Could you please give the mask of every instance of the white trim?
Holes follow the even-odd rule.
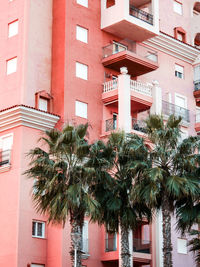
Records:
[[[32,222],[32,226],[33,228],[33,224],[34,222],[36,227],[35,228],[35,232],[36,232],[34,236],[32,233],[32,237],[37,238],[39,238],[44,239],[45,237],[45,223],[46,222],[42,221],[33,220]],[[42,224],[42,236],[38,235],[38,224]]]
[[[0,112],[0,132],[19,126],[25,126],[36,129],[44,131],[47,130],[54,128],[59,119],[59,116],[53,115],[49,113],[40,111],[35,109],[23,106],[17,106]]]
[[[200,51],[197,49],[191,46],[181,42],[173,38],[162,33],[160,33],[160,35],[143,42],[145,44],[153,48],[170,55],[186,62],[190,63],[190,64],[194,63],[200,53]]]

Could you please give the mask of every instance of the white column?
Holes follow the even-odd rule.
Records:
[[[128,71],[126,67],[119,68],[121,73],[118,77],[118,125],[119,129],[123,130],[127,133],[129,133],[131,130],[131,109],[130,82],[130,75],[126,74],[128,73]]]
[[[129,232],[129,249],[131,257],[131,267],[133,267],[133,232],[131,229]]]
[[[161,115],[162,111],[162,90],[159,86],[159,85],[158,81],[154,81],[152,82],[153,86],[152,91],[153,103],[150,110],[150,113],[153,114]]]

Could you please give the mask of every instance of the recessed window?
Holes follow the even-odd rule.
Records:
[[[6,70],[7,75],[14,73],[17,71],[17,57],[7,60],[7,72]]]
[[[184,67],[177,64],[175,64],[175,76],[182,79],[184,78]]]
[[[187,254],[187,240],[185,239],[178,238],[177,241],[177,252],[181,254]]]
[[[85,43],[88,43],[88,30],[82,27],[78,26],[76,26],[76,39]]]
[[[184,14],[183,13],[182,3],[175,1],[174,0],[173,7],[174,12],[175,12],[180,15]]]
[[[48,110],[48,99],[42,98],[41,97],[39,98],[38,109],[39,109],[47,112]]]
[[[11,152],[13,141],[13,134],[8,134],[10,135],[7,135],[0,137],[0,167],[2,167],[6,165],[9,165],[10,164]]]
[[[18,34],[18,20],[14,21],[8,24],[8,36],[9,38],[14,36]]]
[[[77,3],[85,7],[88,7],[88,0],[77,0]]]
[[[44,238],[45,236],[45,223],[43,222],[37,221],[33,221],[32,224],[32,235],[33,237]]]
[[[75,115],[83,118],[87,119],[87,104],[79,101],[76,101],[75,106]]]
[[[88,79],[88,66],[84,64],[77,62],[76,63],[76,77],[86,80]]]

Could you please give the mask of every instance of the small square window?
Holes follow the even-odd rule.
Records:
[[[184,78],[184,67],[181,66],[177,64],[175,64],[175,76],[182,79]]]
[[[77,0],[77,3],[85,7],[88,7],[88,0]]]
[[[84,64],[77,62],[76,63],[76,77],[86,80],[88,80],[88,66]]]
[[[17,57],[7,60],[7,72],[6,70],[7,75],[14,73],[17,71]]]
[[[178,238],[177,241],[177,252],[181,254],[187,254],[187,240],[185,239]]]
[[[14,21],[8,24],[8,36],[9,38],[14,36],[18,34],[18,20]]]
[[[82,27],[78,26],[76,26],[76,39],[85,43],[88,43],[88,30]]]
[[[173,6],[173,8],[174,12],[175,12],[180,15],[184,14],[183,13],[182,4],[176,1],[174,1]]]
[[[46,99],[41,97],[39,98],[38,109],[45,111],[48,111],[48,99]]]
[[[75,106],[75,115],[83,118],[87,119],[87,104],[79,101],[76,101]]]
[[[43,222],[37,221],[33,221],[32,224],[32,237],[43,238],[45,238],[45,223]]]

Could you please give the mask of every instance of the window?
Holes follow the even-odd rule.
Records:
[[[106,233],[105,248],[105,250],[106,252],[115,251],[117,250],[117,233],[112,233],[114,234],[109,233]]]
[[[184,67],[177,64],[175,64],[175,76],[182,79],[184,78]]]
[[[84,224],[82,230],[82,243],[81,250],[82,252],[87,254],[89,252],[88,243],[88,221],[84,221]]]
[[[88,0],[77,0],[77,3],[85,7],[88,7]]]
[[[10,164],[10,160],[11,150],[13,142],[13,134],[8,134],[10,135],[7,135],[0,137],[0,167]]]
[[[7,72],[6,70],[7,75],[14,73],[17,71],[17,57],[7,60]]]
[[[181,27],[175,27],[174,30],[174,37],[178,40],[186,43],[186,31]]]
[[[79,101],[76,101],[75,104],[75,115],[83,118],[87,119],[87,104]]]
[[[43,222],[37,221],[33,221],[32,224],[32,236],[35,237],[41,238],[45,238],[45,223]]]
[[[48,111],[48,99],[42,98],[41,97],[39,98],[38,109],[45,111]]]
[[[43,265],[39,264],[31,264],[31,267],[45,267],[45,265],[41,264]]]
[[[88,43],[88,30],[82,27],[78,26],[76,26],[76,39],[85,43]]]
[[[76,77],[86,80],[88,80],[88,66],[84,64],[77,62],[76,63]]]
[[[183,14],[182,3],[175,1],[174,0],[173,7],[174,12],[175,12],[180,15],[182,15]]]
[[[187,254],[187,240],[185,239],[178,238],[177,241],[177,252],[183,254]]]
[[[9,38],[14,36],[18,34],[18,20],[14,21],[8,24],[8,36]]]

